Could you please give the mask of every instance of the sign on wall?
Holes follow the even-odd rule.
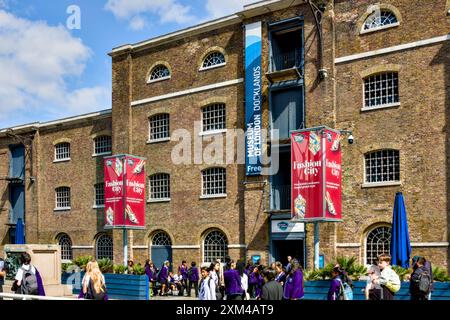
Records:
[[[261,96],[262,85],[261,44],[262,35],[261,22],[256,22],[245,26],[245,87],[246,135],[245,141],[246,147],[246,175],[260,175],[262,170],[261,164],[262,148],[262,135],[261,131],[262,119],[262,113],[261,109],[262,105]]]
[[[105,199],[105,228],[145,229],[145,159],[138,157],[127,155],[119,155],[105,158],[104,159]]]
[[[291,134],[291,198],[292,218],[305,221],[337,221],[341,220],[342,208],[341,194],[342,190],[341,143],[342,137],[339,132],[325,127],[301,130]]]
[[[298,232],[302,233],[305,232],[305,227],[303,222],[294,221],[288,220],[272,220],[272,224],[271,229],[272,233],[287,233]]]

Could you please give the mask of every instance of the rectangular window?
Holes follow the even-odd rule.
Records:
[[[270,62],[269,66],[270,72],[274,72],[293,68],[302,69],[303,51],[303,22],[298,16],[293,18],[275,22],[269,24],[270,42]],[[299,71],[303,74],[303,69]]]
[[[203,108],[202,113],[202,121],[203,125],[202,130],[204,132],[226,129],[226,121],[225,104],[213,104]]]
[[[99,136],[94,139],[94,154],[100,154],[111,153],[112,149],[112,143],[111,136]]]
[[[387,73],[383,73],[367,77],[364,81],[364,87],[365,107],[373,107],[387,105],[397,103],[399,102],[398,74],[397,72],[396,72],[391,72]]]
[[[149,179],[149,188],[150,200],[155,200],[170,199],[170,174],[161,173],[160,174],[156,174],[151,176]]]
[[[372,152],[365,155],[365,171],[366,183],[394,182],[400,182],[400,173],[399,150],[382,150],[380,151]]]
[[[69,160],[70,158],[70,143],[60,143],[55,146],[55,160]]]
[[[226,169],[222,168],[211,168],[203,171],[202,174],[202,196],[226,195]]]
[[[169,126],[169,114],[157,114],[159,115],[152,116],[149,120],[149,141],[156,141],[164,139],[168,139],[170,137]]]
[[[70,191],[70,187],[60,187],[56,189],[56,209],[67,209],[71,207]]]
[[[105,198],[104,189],[105,184],[103,183],[99,183],[95,185],[95,206],[104,206],[105,202]]]

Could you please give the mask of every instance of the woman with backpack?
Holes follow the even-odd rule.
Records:
[[[43,285],[42,278],[39,272],[31,263],[31,256],[27,253],[22,253],[19,259],[21,266],[18,270],[11,290],[17,294],[46,296]]]
[[[304,295],[304,283],[302,267],[297,259],[291,259],[290,265],[284,288],[284,299],[289,300],[296,300],[303,299]]]
[[[86,267],[86,273],[82,281],[82,291],[84,299],[95,300],[108,300],[106,288],[105,279],[98,265],[97,261],[90,261]]]
[[[422,257],[419,257],[413,266],[413,272],[410,279],[410,290],[411,300],[417,301],[418,300],[428,300],[429,293],[431,288],[431,276],[425,266],[426,262],[426,259]]]

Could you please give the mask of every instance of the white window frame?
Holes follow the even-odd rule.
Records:
[[[201,171],[201,194],[200,198],[203,199],[223,198],[227,197],[227,172],[226,168],[218,167],[210,167],[212,168],[207,168]],[[205,194],[205,186],[204,188],[205,181],[204,183],[205,174],[207,171],[216,170],[214,169],[219,169],[224,170],[224,183],[225,193],[207,194]]]
[[[61,249],[61,262],[64,263],[71,263],[73,258],[73,242],[69,235],[65,233],[62,233],[58,235],[58,245],[60,245]],[[63,237],[67,237],[70,242],[70,254],[72,257],[72,259],[64,259],[63,256],[63,247],[61,244],[61,240]]]
[[[365,266],[369,266],[371,265],[367,263],[368,257],[367,247],[368,241],[367,242],[369,234],[373,232],[375,230],[382,227],[386,227],[391,229],[391,233],[392,231],[392,225],[386,224],[388,223],[382,223],[384,224],[380,224],[373,227],[365,234],[364,239],[364,264]]]
[[[114,244],[113,239],[110,235],[103,233],[97,237],[95,244],[95,256],[97,260],[104,258],[106,258],[103,256],[99,258],[99,254],[98,256],[99,250],[99,243],[100,239],[104,237],[108,237],[111,241],[111,246],[112,256],[107,258],[110,258],[112,261],[114,258]],[[107,250],[102,250],[105,251]],[[109,248],[108,249],[109,251]]]
[[[160,64],[152,68],[152,69],[149,75],[147,80],[147,84],[153,83],[166,80],[171,79],[171,72],[169,68],[165,65],[164,64]],[[156,68],[161,67],[159,66],[163,66],[169,71],[169,75],[167,76],[162,77],[154,79],[151,79],[152,74]]]
[[[399,72],[397,71],[385,71],[373,74],[372,74],[365,77],[364,78],[362,82],[363,106],[361,109],[362,112],[375,110],[395,107],[399,107],[401,105],[400,100],[400,89]],[[371,77],[377,76],[380,75],[387,74],[390,73],[395,73],[397,76],[397,91],[398,101],[389,103],[382,104],[371,106],[367,106],[366,103],[366,80]]]
[[[227,116],[226,112],[227,108],[225,103],[213,103],[206,106],[204,106],[201,110],[201,131],[199,132],[199,136],[211,135],[225,133],[227,132]],[[223,124],[223,128],[217,129],[213,129],[205,130],[204,120],[205,118],[205,112],[212,112],[210,111],[204,111],[208,108],[212,107],[214,106],[223,106],[224,118]]]
[[[375,15],[375,11],[371,13],[371,14],[367,16],[362,25],[361,28],[360,34],[365,34],[378,31],[387,29],[397,27],[401,24],[400,23],[396,14],[390,10],[382,9],[379,11],[387,11],[394,15],[397,21],[397,22],[392,23],[385,25],[372,28],[368,29],[365,29],[366,22],[374,13]]]
[[[225,233],[221,230],[217,229],[213,229],[213,230],[208,231],[204,236],[202,240],[202,260],[203,262],[201,263],[211,263],[211,261],[205,261],[205,243],[207,236],[211,234],[213,232],[217,232],[221,233],[224,237],[226,241],[226,252],[225,256],[230,253],[229,252],[230,247],[228,238]],[[222,260],[223,262],[223,259]]]
[[[227,64],[225,55],[221,52],[216,50],[211,52],[210,52],[206,55],[202,61],[201,68],[200,66],[199,71],[204,71],[208,70],[222,67],[226,65]],[[210,66],[204,67],[205,60],[212,54],[215,54],[213,53],[218,53],[222,55],[224,59],[224,62],[216,64]]]
[[[360,186],[363,188],[384,187],[394,186],[398,186],[402,184],[401,175],[401,154],[400,150],[396,149],[378,149],[380,150],[375,150],[368,152],[363,155],[363,184]],[[383,152],[381,151],[396,151],[398,152],[399,160],[399,180],[386,181],[374,182],[369,182],[367,181],[366,164],[366,156],[371,153],[379,152]]]
[[[163,142],[166,142],[171,140],[170,133],[170,114],[168,113],[161,113],[150,116],[148,119],[148,137],[147,144]],[[162,121],[166,119],[161,119],[153,120],[152,118],[158,117],[159,116],[166,116],[167,118],[167,132],[168,136],[166,137],[159,138],[153,139],[151,137],[152,121]]]
[[[71,195],[71,188],[66,186],[60,186],[62,187],[57,187],[55,190],[55,206],[54,211],[66,211],[71,210],[71,200],[72,202]],[[65,188],[67,189],[63,191],[68,191],[69,205],[70,206],[59,206],[58,199],[58,189],[62,189],[60,188]],[[61,191],[62,193],[62,190]]]
[[[70,161],[71,159],[71,143],[67,142],[63,142],[56,144],[54,147],[54,158],[53,162],[55,163],[59,162],[63,162]],[[58,147],[62,147],[63,144],[67,144],[68,146],[68,152],[69,156],[65,158],[61,158],[59,159],[57,158],[58,152],[57,153]]]
[[[171,191],[170,185],[171,179],[170,174],[166,173],[156,173],[148,177],[148,189],[149,189],[147,202],[150,203],[164,202],[168,202],[171,201],[170,195]],[[167,187],[168,191],[169,197],[152,198],[152,187],[151,182],[152,182],[151,178],[158,176],[166,178],[167,178],[167,185],[162,186],[163,188]],[[162,181],[161,178],[160,181]]]
[[[105,199],[104,184],[105,183],[101,182],[94,185],[94,203],[93,208],[103,208],[105,207],[104,202]],[[97,186],[100,186],[98,185],[103,185],[103,205],[97,203]]]
[[[112,153],[112,137],[109,135],[100,135],[102,136],[98,136],[93,139],[93,143],[94,151],[92,156],[94,157],[107,155],[111,155]],[[101,139],[99,138],[109,138],[110,144],[110,149],[111,151],[97,153],[96,151],[97,147],[97,139]]]

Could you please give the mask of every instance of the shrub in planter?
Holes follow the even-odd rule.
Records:
[[[93,260],[93,257],[91,256],[81,256],[73,260],[73,264],[77,266],[82,270],[80,271],[84,271],[86,270],[86,266],[89,262]]]
[[[114,265],[113,269],[115,274],[125,274],[125,272],[127,269],[127,267],[123,265]]]
[[[404,268],[397,266],[392,266],[392,269],[396,272],[399,277],[401,281],[407,281],[406,276],[411,274],[412,272],[412,270]]]
[[[432,271],[433,275],[433,279],[434,281],[441,282],[450,281],[450,278],[447,274],[446,270],[442,269],[444,268],[437,267],[433,267]]]
[[[145,273],[145,269],[140,263],[133,265],[133,274],[136,275],[144,275]]]
[[[112,273],[113,271],[113,262],[108,258],[104,258],[97,261],[100,269],[102,273]]]

